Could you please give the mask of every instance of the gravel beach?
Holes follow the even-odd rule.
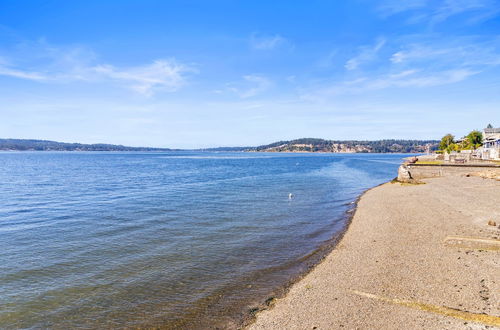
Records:
[[[285,297],[276,300],[272,307],[258,313],[256,320],[248,329],[486,329],[500,328],[500,181],[475,177],[457,177],[426,179],[423,184],[411,185],[388,183],[370,190],[363,195],[347,232],[337,247],[316,267],[300,281],[293,285]]]

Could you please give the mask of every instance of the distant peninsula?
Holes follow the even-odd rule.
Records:
[[[437,140],[392,140],[358,141],[354,140],[344,141],[338,141],[313,138],[304,138],[288,141],[281,141],[265,145],[254,147],[222,147],[190,150],[194,151],[245,152],[320,152],[343,153],[418,153],[437,150],[439,143]],[[43,140],[27,139],[0,139],[0,151],[128,151],[151,152],[180,151],[189,151],[185,149],[155,148],[149,147],[132,147],[120,145],[106,144],[92,144],[70,143]]]
[[[0,139],[0,150],[5,151],[158,151],[173,151],[173,149],[163,148],[137,147],[132,147],[120,145],[106,144],[92,144],[70,143],[30,139]]]
[[[434,140],[398,140],[392,139],[369,141],[360,141],[354,140],[342,141],[328,140],[312,138],[303,138],[289,141],[281,141],[270,144],[248,149],[246,151],[267,152],[321,152],[344,153],[419,153],[437,150],[440,141]]]

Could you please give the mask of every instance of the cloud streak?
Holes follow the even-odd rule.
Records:
[[[158,92],[174,92],[187,84],[187,74],[198,72],[194,67],[177,62],[175,59],[158,59],[149,64],[138,66],[119,68],[109,64],[97,62],[91,52],[81,49],[77,47],[66,49],[49,46],[44,42],[39,42],[33,47],[37,56],[23,58],[18,64],[3,58],[0,62],[0,75],[2,76],[45,83],[69,83],[73,82],[102,83],[112,84],[124,87],[146,96],[151,96]],[[24,54],[34,53],[24,50]]]
[[[378,11],[384,18],[403,13],[409,13],[411,16],[408,22],[413,24],[417,23],[428,22],[431,26],[445,21],[452,17],[459,15],[468,15],[464,22],[474,24],[494,17],[500,13],[500,1],[496,0],[409,0],[405,1],[393,0],[386,0],[379,6]]]
[[[346,62],[345,67],[348,70],[354,70],[366,63],[368,63],[376,59],[377,54],[380,50],[386,43],[385,39],[379,38],[376,42],[374,46],[368,47],[370,46],[365,46],[361,47],[358,55],[350,59]]]
[[[253,34],[250,38],[250,45],[252,49],[257,50],[271,50],[288,45],[291,43],[287,39],[283,37],[278,34],[269,36],[263,35]]]
[[[401,47],[401,49],[393,54],[390,59],[392,63],[404,65],[410,63],[424,63],[439,64],[451,66],[493,66],[500,65],[500,44],[499,40],[492,40],[488,42],[476,42],[459,38],[454,43],[442,43],[438,45],[431,43],[414,43]]]
[[[192,68],[178,63],[174,60],[156,60],[152,63],[147,65],[136,67],[120,69],[109,65],[100,65],[90,68],[91,71],[95,72],[98,78],[113,80],[126,85],[138,93],[149,96],[159,91],[174,92],[186,84],[185,74],[191,72],[197,72]]]
[[[500,38],[458,37],[450,41],[445,42],[424,36],[412,36],[409,40],[401,39],[389,42],[379,41],[372,47],[362,47],[360,54],[347,62],[346,73],[302,89],[300,93],[303,100],[322,101],[340,95],[347,95],[360,94],[372,91],[394,88],[426,88],[458,83],[496,67],[500,66]],[[377,65],[368,66],[369,63],[378,59]],[[378,52],[384,46],[384,52]],[[362,63],[366,66],[361,70]]]
[[[2,76],[6,76],[15,78],[31,80],[36,81],[44,81],[48,80],[48,77],[42,74],[37,72],[33,72],[18,70],[7,67],[0,65],[0,75]]]
[[[340,82],[326,87],[310,90],[302,93],[302,99],[310,101],[323,101],[329,98],[341,95],[353,95],[360,94],[372,91],[381,90],[391,88],[425,88],[438,86],[461,82],[474,75],[481,72],[468,69],[458,69],[446,70],[435,72],[427,72],[414,69],[370,78],[366,77]]]
[[[271,80],[261,75],[257,75],[253,74],[254,75],[247,75],[243,76],[244,82],[239,84],[236,86],[232,86],[228,89],[239,96],[239,97],[244,99],[254,97],[270,89],[273,84]]]
[[[427,0],[408,0],[404,1],[392,0],[387,0],[382,2],[378,9],[379,13],[383,16],[386,17],[400,13],[425,7],[427,3]]]

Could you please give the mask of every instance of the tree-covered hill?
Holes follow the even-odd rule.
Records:
[[[172,149],[160,148],[136,147],[130,147],[121,145],[103,144],[91,144],[69,143],[51,141],[26,139],[0,139],[0,150],[6,150],[27,151],[31,150],[36,151],[168,151]]]
[[[397,140],[393,139],[370,141],[360,141],[354,140],[340,141],[328,140],[313,138],[303,138],[290,141],[281,141],[249,149],[249,151],[272,152],[354,152],[377,153],[416,153],[425,152],[428,150],[433,151],[438,149],[439,141],[435,140]]]
[[[313,138],[303,138],[289,141],[280,141],[269,144],[256,147],[223,147],[203,149],[198,149],[195,151],[222,151],[229,152],[233,151],[274,152],[352,152],[375,153],[417,153],[426,152],[428,147],[431,152],[438,148],[439,141],[433,140],[393,140],[359,141],[354,140],[344,141],[338,141]],[[0,139],[0,150],[7,151],[115,151],[180,151],[178,149],[140,147],[130,147],[121,145],[105,144],[92,144],[68,143],[42,140],[24,139]]]

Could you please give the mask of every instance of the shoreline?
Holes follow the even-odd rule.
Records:
[[[243,315],[237,328],[245,329],[254,324],[259,314],[264,311],[269,310],[273,308],[276,300],[284,298],[288,294],[292,287],[301,281],[313,271],[320,264],[327,258],[330,253],[337,248],[348,231],[357,209],[359,202],[364,194],[371,190],[387,183],[382,183],[378,185],[365,190],[353,201],[348,204],[353,205],[353,207],[346,210],[344,215],[345,219],[345,223],[342,229],[334,236],[314,250],[297,261],[299,266],[306,269],[302,271],[299,271],[285,283],[273,291],[271,296],[250,308],[249,313]]]
[[[454,177],[426,179],[424,185],[410,185],[385,183],[367,190],[358,197],[354,210],[336,246],[313,267],[285,290],[284,294],[258,313],[252,323],[247,323],[245,329],[268,329],[291,328],[303,329],[356,328],[400,328],[403,324],[407,328],[468,328],[467,324],[500,327],[499,300],[495,294],[500,287],[493,279],[495,274],[500,274],[500,266],[497,251],[443,245],[443,239],[456,234],[499,240],[500,229],[477,221],[478,213],[484,217],[484,212],[473,210],[462,219],[444,224],[436,223],[435,233],[429,228],[418,228],[419,206],[411,205],[415,213],[404,212],[392,198],[411,204],[411,198],[417,198],[422,202],[446,192],[453,196],[453,190],[462,189],[479,194],[478,199],[490,194],[493,202],[499,202],[500,182],[476,178]],[[433,217],[442,221],[443,209],[431,209],[425,216],[425,222],[433,222]],[[443,269],[454,270],[449,276],[434,283],[432,273],[439,276]],[[500,203],[495,203],[491,212],[498,224],[500,217]],[[450,211],[460,218],[465,204],[459,204],[462,208]],[[483,278],[476,280],[471,274],[471,268]],[[470,198],[465,194],[457,199],[467,203]],[[398,230],[387,233],[388,225],[383,221],[392,223],[388,226]],[[374,256],[379,260],[372,260],[363,253]],[[372,240],[374,247],[368,247],[363,244],[370,244]],[[421,250],[428,251],[426,255],[420,255]],[[394,212],[402,219],[394,219]],[[374,202],[387,205],[375,206]],[[431,241],[426,235],[434,236]],[[464,265],[464,258],[469,263]],[[400,251],[401,255],[393,251]]]
[[[393,180],[381,183],[375,186],[366,189],[362,192],[352,201],[345,204],[353,206],[346,210],[344,214],[345,223],[342,229],[334,236],[322,244],[316,249],[296,261],[296,267],[301,269],[296,272],[290,277],[288,281],[277,287],[268,294],[266,299],[256,299],[256,303],[248,305],[246,310],[242,311],[237,323],[231,323],[225,325],[229,328],[246,329],[254,324],[259,314],[264,311],[267,311],[273,308],[276,301],[285,297],[294,286],[305,278],[333,252],[342,241],[349,228],[357,210],[359,201],[366,193],[383,185],[392,182]]]
[[[287,295],[291,288],[302,280],[327,258],[330,253],[338,246],[347,232],[354,216],[360,200],[365,193],[384,184],[384,182],[363,191],[352,201],[344,204],[348,207],[341,218],[344,223],[342,228],[333,236],[306,255],[281,267],[287,274],[287,280],[280,283],[265,293],[255,297],[253,300],[237,307],[229,313],[226,323],[211,324],[203,322],[210,319],[210,312],[217,314],[221,312],[218,299],[224,297],[217,292],[206,299],[215,300],[207,305],[207,309],[203,315],[198,315],[190,319],[183,319],[171,325],[175,328],[198,329],[244,329],[254,323],[257,315],[261,312],[272,308],[276,300],[281,299]],[[269,272],[276,272],[270,268]],[[201,316],[201,319],[195,320]]]

